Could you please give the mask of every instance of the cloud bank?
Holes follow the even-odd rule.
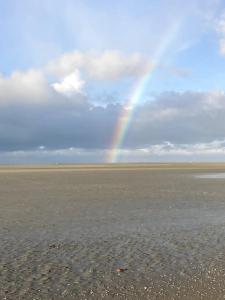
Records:
[[[178,144],[178,145],[167,142],[160,144],[153,145],[147,148],[129,149],[122,149],[120,152],[119,162],[196,162],[208,162],[206,161],[219,162],[224,161],[225,157],[225,140],[215,141],[208,143],[186,144]],[[31,163],[29,164],[38,163],[85,163],[89,162],[98,163],[104,163],[108,154],[108,150],[94,149],[68,148],[52,150],[48,150],[43,146],[38,148],[40,149],[23,151],[22,150],[1,152],[0,163],[7,163],[11,164],[18,163],[22,164]]]
[[[31,157],[45,161],[50,160],[56,161],[57,157],[64,161],[70,160],[81,161],[87,160],[94,161],[102,161],[107,154],[111,145],[113,136],[122,110],[127,108],[121,102],[110,104],[112,95],[108,93],[104,106],[97,105],[98,101],[89,95],[85,88],[88,80],[117,80],[129,76],[139,76],[141,72],[145,72],[146,64],[142,58],[135,54],[126,57],[119,52],[111,51],[100,55],[77,52],[63,56],[42,69],[33,69],[23,72],[14,72],[8,77],[0,75],[0,162],[21,160]],[[225,109],[225,92],[219,91],[199,92],[190,91],[182,92],[165,92],[152,96],[145,102],[137,106],[121,148],[121,159],[147,160],[187,158],[207,155],[211,157],[224,154],[225,125],[224,121]]]
[[[122,104],[109,104],[104,107],[94,105],[87,95],[80,93],[81,84],[78,77],[74,76],[71,78],[78,82],[77,86],[69,85],[66,79],[59,84],[60,90],[46,82],[40,72],[30,71],[24,74],[17,73],[6,79],[1,78],[0,91],[0,149],[1,153],[14,153],[34,151],[57,151],[61,149],[86,149],[86,151],[108,151],[111,141],[120,113],[124,108]],[[150,100],[137,107],[122,147],[124,151],[137,151],[156,155],[179,152],[185,155],[189,152],[194,153],[201,148],[197,145],[206,145],[219,146],[213,141],[223,141],[225,137],[225,125],[224,121],[225,109],[225,95],[223,91],[201,92],[189,92],[168,92],[159,94]],[[69,98],[67,92],[71,93]],[[174,149],[171,145],[176,145]],[[207,149],[202,148],[203,152]]]

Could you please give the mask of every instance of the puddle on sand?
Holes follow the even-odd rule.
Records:
[[[225,179],[225,173],[210,173],[206,174],[194,175],[195,178],[210,179]]]

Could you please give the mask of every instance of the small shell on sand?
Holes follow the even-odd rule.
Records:
[[[122,268],[118,268],[115,270],[119,273],[126,271],[126,269]]]

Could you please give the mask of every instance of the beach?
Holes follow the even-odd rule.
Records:
[[[0,299],[225,299],[225,177],[225,164],[193,164],[134,164],[26,166],[0,166]],[[221,174],[212,176],[209,174]]]

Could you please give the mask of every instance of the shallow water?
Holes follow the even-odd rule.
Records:
[[[196,178],[209,179],[225,179],[225,173],[208,173],[210,174],[206,174],[194,175]]]

